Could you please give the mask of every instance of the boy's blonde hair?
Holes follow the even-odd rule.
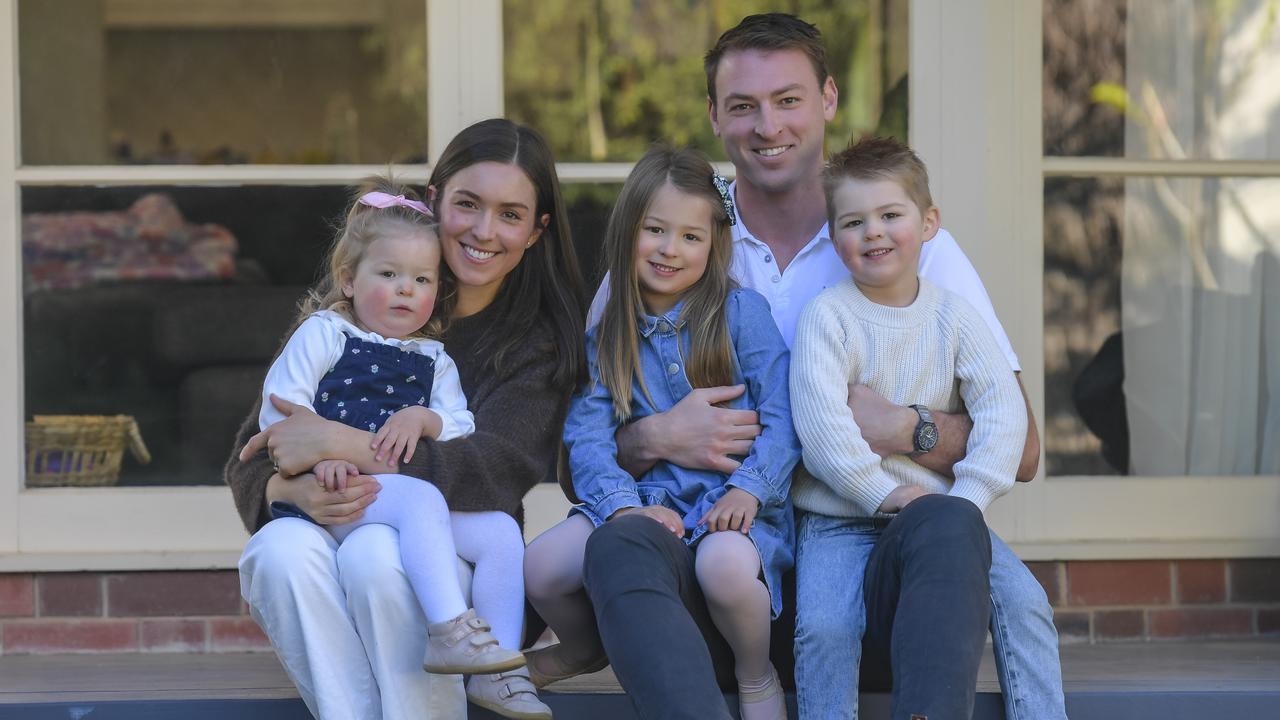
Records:
[[[830,158],[823,172],[823,182],[829,226],[834,228],[835,219],[834,194],[843,180],[887,180],[896,182],[916,205],[922,215],[933,206],[926,166],[916,153],[907,145],[892,137],[867,137],[855,143]]]
[[[438,245],[435,219],[412,208],[398,205],[381,208],[361,204],[358,199],[370,192],[379,192],[394,196],[403,195],[406,200],[420,200],[419,195],[411,188],[388,177],[371,177],[365,179],[354,193],[342,227],[338,231],[327,257],[325,274],[300,303],[298,323],[315,312],[326,309],[333,310],[352,322],[356,321],[351,301],[342,290],[344,274],[354,274],[365,253],[374,241],[389,234],[400,232],[424,232]],[[454,282],[446,264],[441,260],[438,273],[439,281],[436,304],[453,293]],[[426,325],[413,333],[409,337],[438,337],[442,318],[436,312]]]
[[[732,385],[734,367],[733,352],[727,325],[725,300],[733,284],[728,273],[732,255],[729,214],[712,180],[713,169],[703,152],[692,149],[678,149],[656,144],[639,160],[626,181],[611,214],[605,234],[604,249],[606,265],[611,279],[608,298],[599,326],[597,363],[599,378],[612,397],[616,417],[623,422],[631,417],[632,382],[638,380],[643,394],[648,395],[640,368],[638,317],[646,312],[641,297],[636,255],[637,239],[653,197],[668,183],[681,192],[706,199],[711,213],[710,251],[704,275],[686,291],[680,317],[689,327],[689,348],[683,348],[688,379],[693,388]]]

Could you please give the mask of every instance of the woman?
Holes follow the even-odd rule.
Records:
[[[339,548],[327,531],[305,520],[287,517],[271,522],[271,506],[296,508],[323,525],[354,521],[377,494],[377,479],[362,475],[341,492],[325,492],[307,472],[321,458],[346,459],[367,473],[396,471],[435,484],[454,511],[502,510],[520,519],[522,496],[552,469],[570,393],[584,371],[581,279],[551,154],[537,132],[504,120],[485,120],[464,130],[447,146],[428,183],[428,199],[438,218],[445,271],[436,315],[447,319],[442,341],[455,362],[477,427],[474,435],[445,442],[421,440],[410,464],[396,468],[388,457],[374,457],[368,433],[319,418],[310,411],[279,403],[287,418],[252,437],[259,411],[255,407],[240,432],[225,474],[245,526],[253,533],[240,562],[242,594],[313,714],[320,718],[398,718],[465,715],[464,698],[457,680],[421,672],[427,626],[400,564],[396,532],[382,525],[357,528]],[[527,687],[516,679],[506,690],[521,693]]]

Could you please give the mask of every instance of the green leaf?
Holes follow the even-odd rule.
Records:
[[[1108,106],[1122,113],[1127,113],[1130,104],[1129,95],[1125,88],[1115,83],[1107,82],[1098,82],[1091,88],[1090,95],[1092,102]]]

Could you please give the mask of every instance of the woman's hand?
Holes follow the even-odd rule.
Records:
[[[319,462],[333,456],[326,450],[333,445],[328,436],[330,428],[334,423],[319,417],[316,413],[304,407],[282,399],[272,394],[269,401],[286,417],[250,438],[238,457],[243,462],[264,448],[279,472],[286,476],[291,476],[309,471]]]
[[[320,485],[312,474],[307,473],[291,478],[286,478],[277,473],[268,480],[266,498],[268,502],[281,501],[294,505],[322,525],[342,525],[358,520],[363,516],[364,509],[376,499],[380,485],[372,476],[360,475],[346,479],[346,489],[339,491],[329,491]]]
[[[660,505],[650,505],[652,506],[622,508],[609,517],[609,521],[630,514],[638,514],[649,518],[661,524],[678,538],[684,538],[683,521],[679,514],[667,507]]]
[[[754,495],[740,488],[735,487],[728,490],[698,522],[698,524],[706,524],[709,532],[732,530],[747,534],[760,507],[760,502]]]

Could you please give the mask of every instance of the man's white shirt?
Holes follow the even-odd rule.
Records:
[[[779,270],[777,261],[767,244],[753,236],[743,222],[735,207],[736,222],[732,227],[734,250],[730,274],[739,285],[759,292],[769,301],[774,319],[786,343],[790,348],[801,311],[818,293],[848,277],[850,272],[839,257],[826,223],[783,270]],[[1013,370],[1020,371],[1020,365],[978,274],[950,233],[940,228],[934,238],[923,245],[919,263],[919,274],[937,285],[960,295],[978,312],[988,326]],[[607,296],[609,279],[606,274],[592,302],[588,318],[588,327],[594,326],[600,319]]]

